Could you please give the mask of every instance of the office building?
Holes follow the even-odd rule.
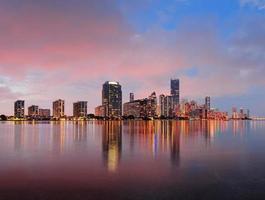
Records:
[[[53,103],[53,118],[58,119],[59,119],[63,117],[65,117],[65,101],[60,99],[54,102]]]
[[[123,108],[123,115],[126,117],[132,116],[135,118],[153,118],[157,117],[157,99],[156,94],[154,91],[148,98],[140,99],[124,103]]]
[[[171,118],[175,116],[175,112],[176,106],[174,103],[174,99],[175,100],[173,96],[170,96],[160,95],[159,99],[160,111],[160,116],[167,117]]]
[[[97,106],[95,109],[95,116],[100,117],[105,117],[106,115],[106,106],[104,105],[99,105],[101,106]]]
[[[73,116],[77,118],[82,117],[87,117],[87,102],[85,101],[78,101],[80,102],[73,103]]]
[[[50,109],[41,109],[40,107],[39,112],[39,117],[43,119],[47,119],[50,118],[51,114],[51,113]]]
[[[28,116],[31,117],[35,118],[39,116],[39,107],[37,105],[33,105],[29,107],[28,108]]]
[[[25,112],[24,114],[25,110],[24,112],[25,106],[25,101],[23,100],[17,100],[14,104],[14,117],[17,118],[24,118],[25,116]]]
[[[171,79],[170,86],[170,91],[171,91],[170,93],[173,99],[173,102],[174,106],[178,105],[180,102],[180,83],[179,79]]]
[[[122,115],[122,91],[121,86],[118,82],[114,82],[108,81],[103,84],[102,95],[102,105],[106,106],[106,117],[113,118],[120,118]]]
[[[208,110],[210,110],[211,106],[210,100],[210,96],[206,96],[208,97],[205,97],[205,108]]]

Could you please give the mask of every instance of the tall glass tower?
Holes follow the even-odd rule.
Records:
[[[180,83],[179,79],[171,79],[170,85],[171,93],[172,98],[173,96],[173,101],[174,105],[175,105],[179,104],[180,100]]]
[[[108,81],[103,84],[102,95],[102,105],[104,105],[106,109],[106,117],[115,118],[120,118],[122,115],[122,92],[121,85],[117,82]]]

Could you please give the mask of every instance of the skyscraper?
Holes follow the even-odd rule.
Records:
[[[14,104],[14,116],[17,118],[24,118],[25,114],[24,113],[25,101],[23,100],[17,100]]]
[[[210,101],[210,96],[206,96],[208,97],[205,97],[205,108],[208,110],[210,110],[211,107],[210,104],[211,106]]]
[[[58,100],[54,102],[53,103],[53,118],[59,119],[65,116],[64,111],[65,111],[64,107],[65,103],[64,100],[58,99],[60,100]]]
[[[171,79],[170,86],[171,91],[171,95],[173,98],[173,103],[175,107],[178,103],[179,105],[180,99],[180,83],[179,79]]]
[[[175,116],[174,107],[175,107],[174,104],[174,98],[173,96],[169,96],[161,95],[159,96],[160,112],[160,116],[168,117],[171,118]]]
[[[85,101],[78,101],[80,102],[73,103],[73,116],[76,117],[86,117],[87,115],[87,102]]]
[[[117,82],[112,82],[108,81],[103,84],[102,95],[102,105],[106,106],[106,117],[114,118],[118,118],[122,116],[122,92],[121,85]]]

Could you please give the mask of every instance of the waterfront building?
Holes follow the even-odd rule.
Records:
[[[174,108],[173,107],[174,111],[176,107],[180,102],[180,83],[179,79],[171,79],[170,84],[170,94],[172,97],[170,98],[173,98],[173,106]]]
[[[160,109],[160,116],[168,117],[170,118],[174,117],[176,112],[175,111],[176,107],[178,104],[176,106],[174,102],[175,98],[174,96],[170,96],[160,95],[159,99]]]
[[[101,106],[97,106],[95,109],[95,116],[100,117],[105,117],[106,115],[106,106],[104,105],[99,105]]]
[[[121,84],[120,86],[119,82],[114,82],[108,81],[103,84],[102,93],[102,105],[104,105],[106,109],[105,114],[106,114],[105,117],[114,118],[120,118],[122,114],[122,93]]]
[[[145,116],[145,110],[146,100],[144,99],[138,99],[140,100],[136,100],[124,103],[123,106],[123,115],[126,117],[131,117],[131,116],[135,118],[144,118]]]
[[[24,118],[25,116],[25,112],[24,114],[25,110],[24,112],[25,106],[25,101],[23,100],[17,100],[14,104],[14,117],[17,118]]]
[[[58,119],[65,117],[65,101],[60,99],[58,100],[53,102],[53,118]]]
[[[147,102],[146,115],[148,117],[157,117],[157,100],[156,93],[154,92],[147,98]]]
[[[40,107],[39,112],[39,117],[42,119],[46,119],[50,118],[51,114],[51,113],[50,109],[41,109]]]
[[[232,110],[232,119],[239,119],[239,115],[237,111],[237,108],[233,107]]]
[[[242,119],[244,119],[246,117],[244,113],[244,109],[242,108],[240,108],[239,114],[239,118]]]
[[[246,117],[249,119],[250,119],[250,110],[248,108],[247,111]]]
[[[29,107],[28,108],[28,116],[34,118],[38,117],[39,115],[39,107],[37,105],[33,105]]]
[[[130,93],[130,102],[134,101],[134,93]]]
[[[154,91],[148,98],[140,99],[124,103],[123,108],[123,114],[125,117],[144,118],[153,118],[157,117],[157,99],[156,94]]]
[[[77,118],[82,117],[87,117],[87,101],[79,101],[74,103],[73,104],[73,116]]]
[[[205,108],[208,110],[210,110],[211,106],[210,100],[210,96],[206,96],[208,97],[205,97]]]

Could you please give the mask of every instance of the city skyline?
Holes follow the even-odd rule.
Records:
[[[117,80],[124,86],[123,94],[135,93],[135,99],[146,98],[152,90],[159,94],[168,90],[168,79],[177,77],[183,82],[180,86],[182,93],[181,98],[193,99],[202,101],[207,96],[211,96],[214,100],[214,105],[222,110],[230,111],[232,107],[239,107],[249,108],[254,115],[265,116],[265,83],[262,76],[265,72],[264,41],[265,30],[264,26],[265,16],[264,1],[246,0],[226,0],[222,1],[202,0],[174,0],[164,1],[160,0],[124,1],[115,0],[89,1],[82,0],[48,1],[41,0],[31,1],[0,0],[0,20],[1,33],[0,42],[1,46],[0,55],[0,112],[11,116],[13,109],[13,102],[16,98],[25,100],[27,106],[34,105],[51,109],[51,102],[59,98],[67,100],[67,104],[71,105],[79,100],[88,101],[88,113],[93,112],[101,98],[101,84],[106,80]],[[71,106],[67,106],[65,113],[69,116],[72,112]],[[127,101],[127,96],[122,101]]]
[[[153,119],[165,119],[188,120],[227,120],[231,119],[238,120],[244,120],[257,119],[256,116],[251,116],[249,108],[241,108],[233,107],[230,116],[229,112],[221,110],[215,107],[212,107],[211,98],[210,96],[206,96],[203,103],[192,100],[185,99],[181,99],[180,80],[176,78],[171,78],[170,83],[169,96],[168,93],[164,93],[157,95],[154,90],[148,97],[135,99],[134,97],[134,93],[129,93],[129,101],[123,101],[122,96],[123,98],[122,86],[119,82],[113,81],[106,81],[102,86],[102,92],[101,104],[94,108],[94,112],[89,113],[87,109],[88,105],[88,101],[78,101],[73,103],[72,108],[72,116],[65,113],[66,108],[65,99],[59,99],[52,102],[52,115],[50,109],[39,108],[39,105],[34,105],[28,106],[28,113],[25,112],[25,100],[16,100],[14,103],[14,115],[9,116],[9,119],[14,120],[68,120],[66,119],[75,120],[86,120],[90,118],[103,119],[142,119],[146,120]]]

